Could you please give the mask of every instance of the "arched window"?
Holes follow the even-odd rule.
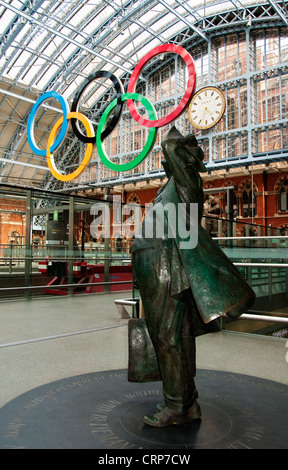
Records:
[[[279,211],[287,211],[288,209],[288,178],[285,178],[282,183],[282,184],[279,189],[278,199],[278,203]]]

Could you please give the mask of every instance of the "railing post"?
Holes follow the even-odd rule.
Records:
[[[272,273],[272,268],[270,267],[268,267],[268,291],[269,301],[273,300],[272,299],[272,290],[273,286]]]
[[[252,286],[252,266],[248,266],[247,269],[247,281],[250,286]]]
[[[14,244],[10,243],[9,258],[9,273],[12,273],[12,263],[13,249],[13,245]]]
[[[221,237],[223,236],[222,229],[222,219],[219,219],[218,222],[217,226],[218,228],[218,237],[222,238]]]
[[[72,284],[73,282],[73,268],[74,246],[74,197],[70,195],[69,200],[69,222],[68,243],[68,284]],[[68,296],[72,296],[73,294],[73,288],[69,286],[68,291]]]
[[[233,210],[231,193],[231,189],[227,189],[227,233],[228,237],[232,237],[233,235]]]
[[[285,272],[285,296],[287,299],[288,295],[288,270],[286,267]]]
[[[106,237],[104,243],[105,248],[104,249],[104,282],[109,282],[109,278],[110,262],[109,253],[110,255],[110,238]],[[109,293],[110,287],[109,285],[104,285],[104,293]]]
[[[24,281],[24,287],[29,287],[31,284],[31,267],[32,263],[31,254],[32,254],[31,249],[31,232],[32,210],[31,206],[32,202],[31,194],[31,190],[26,190],[26,218],[25,241],[25,258]],[[31,297],[31,291],[27,289],[24,293],[26,300],[29,300]]]

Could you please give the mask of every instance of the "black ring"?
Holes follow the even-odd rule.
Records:
[[[78,103],[81,96],[87,86],[93,81],[98,78],[109,78],[112,82],[117,94],[117,102],[114,114],[111,120],[107,124],[107,125],[101,134],[101,139],[103,140],[113,131],[117,124],[121,116],[123,106],[122,95],[124,91],[122,84],[111,72],[107,71],[96,71],[88,76],[85,80],[81,88],[76,92],[71,108],[72,112],[78,111]],[[71,120],[72,127],[75,134],[82,142],[96,144],[96,131],[94,137],[88,137],[83,134],[79,129],[77,125],[77,119],[73,118]]]

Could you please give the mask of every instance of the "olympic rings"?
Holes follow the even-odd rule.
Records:
[[[97,146],[98,154],[102,162],[109,168],[113,170],[120,171],[125,171],[130,170],[134,168],[140,164],[149,153],[152,149],[154,145],[157,133],[157,129],[155,127],[149,129],[148,138],[144,147],[140,153],[133,161],[126,163],[122,164],[118,164],[114,163],[107,157],[103,148],[101,138],[102,134],[101,132],[110,114],[116,106],[117,100],[118,99],[114,99],[106,109],[103,114],[98,125],[96,137],[96,142]],[[148,112],[149,118],[153,119],[157,118],[156,112],[153,106],[148,99],[141,95],[137,93],[126,93],[122,95],[122,101],[127,101],[125,100],[132,99],[141,102],[146,108]]]
[[[195,90],[196,82],[196,70],[193,58],[185,49],[178,45],[172,44],[164,44],[155,48],[145,55],[136,66],[131,76],[128,84],[127,93],[123,93],[123,85],[112,73],[105,71],[98,71],[88,76],[81,88],[77,91],[71,106],[71,113],[64,97],[54,91],[46,92],[37,100],[32,109],[27,123],[27,135],[29,144],[34,153],[40,156],[47,156],[48,167],[55,178],[64,181],[69,181],[78,177],[83,171],[89,162],[92,154],[93,147],[95,143],[101,161],[110,169],[118,171],[125,171],[133,169],[142,162],[152,149],[156,139],[157,129],[169,124],[180,116],[189,104]],[[153,105],[143,96],[135,92],[138,77],[146,64],[154,57],[165,52],[172,52],[181,56],[185,62],[188,70],[188,80],[185,93],[179,104],[168,116],[158,119]],[[131,115],[136,122],[150,129],[145,146],[137,157],[129,163],[117,164],[111,161],[106,155],[103,146],[103,141],[115,128],[121,116],[124,102],[126,100]],[[82,114],[78,112],[79,102],[81,96],[89,84],[96,79],[101,78],[110,78],[116,91],[116,97],[105,110],[95,132],[91,122]],[[53,152],[59,147],[67,132],[69,119],[71,119],[72,128],[76,136],[87,145],[83,161],[73,173],[65,175],[58,171],[54,162]],[[36,145],[34,137],[34,123],[36,113],[42,102],[49,98],[56,98],[60,103],[64,115],[56,122],[49,136],[46,150],[40,150]],[[147,110],[149,119],[142,117],[135,108],[134,101],[140,101]],[[81,121],[85,128],[87,136],[83,134],[80,130],[77,120]],[[109,116],[114,110],[114,117],[107,123]],[[58,137],[54,139],[60,127],[61,127]]]
[[[50,134],[47,145],[47,162],[50,170],[54,177],[59,180],[64,181],[70,181],[76,178],[83,172],[90,160],[92,153],[93,149],[93,145],[90,143],[88,143],[84,158],[82,162],[79,166],[73,173],[66,175],[59,173],[54,162],[54,158],[49,148],[53,148],[52,144],[55,136],[57,132],[63,121],[63,117],[61,117],[55,124]],[[76,112],[71,112],[67,114],[67,120],[74,118],[78,119],[84,124],[88,137],[92,137],[94,134],[94,130],[91,123],[85,116],[80,113]]]
[[[28,120],[27,127],[27,136],[29,144],[31,148],[37,155],[42,156],[46,156],[46,150],[40,150],[36,145],[34,137],[34,122],[36,113],[42,102],[51,97],[58,99],[62,107],[64,120],[63,121],[63,125],[59,134],[51,149],[51,153],[60,145],[65,136],[68,126],[68,122],[66,116],[69,111],[68,103],[64,97],[58,93],[54,91],[48,91],[41,96],[36,102],[33,106]]]
[[[134,92],[136,87],[137,80],[144,66],[154,57],[165,52],[174,52],[181,56],[184,60],[188,69],[189,76],[186,91],[179,105],[167,116],[155,121],[145,119],[139,115],[132,100],[128,100],[127,103],[130,113],[135,120],[140,124],[146,127],[162,127],[168,125],[182,114],[187,107],[195,89],[196,83],[196,69],[194,61],[191,55],[185,49],[178,45],[172,44],[164,44],[155,48],[145,55],[136,66],[132,74],[128,85],[127,92]]]
[[[88,76],[84,82],[81,88],[76,94],[72,103],[71,112],[78,111],[78,106],[79,100],[81,96],[86,88],[90,83],[98,78],[109,78],[112,82],[115,88],[117,95],[117,103],[114,115],[112,119],[105,129],[101,135],[102,141],[113,131],[117,124],[121,116],[123,107],[123,103],[121,98],[124,91],[122,83],[117,79],[115,75],[107,71],[98,71]],[[77,125],[77,121],[72,118],[71,123],[74,131],[76,135],[82,142],[89,143],[95,143],[95,138],[91,137],[90,138],[81,133]]]

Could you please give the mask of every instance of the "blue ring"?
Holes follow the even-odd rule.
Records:
[[[65,136],[68,126],[67,115],[69,111],[68,103],[64,97],[58,93],[54,91],[48,91],[41,96],[36,102],[33,107],[29,116],[27,127],[27,136],[29,144],[34,153],[40,156],[46,156],[47,149],[41,150],[36,146],[34,135],[34,122],[36,113],[38,109],[42,102],[49,98],[56,98],[60,103],[63,113],[63,123],[61,127],[61,130],[57,138],[53,144],[50,150],[51,153],[60,145]]]

